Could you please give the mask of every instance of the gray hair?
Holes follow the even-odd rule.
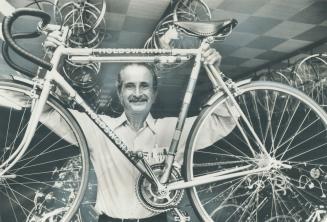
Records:
[[[136,66],[142,66],[148,69],[152,75],[153,81],[153,89],[156,93],[157,92],[158,84],[158,77],[153,67],[150,65],[146,63],[129,63],[125,65],[121,68],[121,69],[117,77],[117,89],[120,93],[122,87],[122,83],[121,76],[122,73],[127,67],[135,65]]]

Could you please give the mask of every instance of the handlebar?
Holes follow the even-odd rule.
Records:
[[[5,40],[2,45],[2,54],[5,61],[10,67],[19,72],[32,78],[35,77],[35,73],[22,67],[23,66],[17,65],[10,57],[8,44]],[[35,38],[41,35],[39,31],[34,31],[36,32],[28,33],[17,33],[12,36],[13,40],[20,39]]]
[[[11,30],[13,24],[19,17],[24,16],[31,16],[41,18],[42,22],[40,23],[39,28],[41,29],[48,25],[51,19],[50,15],[40,10],[27,8],[23,8],[25,9],[19,9],[14,12],[9,16],[5,16],[3,21],[2,28],[3,35],[6,42],[12,49],[14,51],[24,58],[45,69],[50,70],[52,69],[52,64],[32,54],[21,47],[15,42],[15,37],[14,39]],[[39,34],[32,35],[36,37],[42,34],[38,30]]]

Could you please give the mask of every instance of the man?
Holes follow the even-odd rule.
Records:
[[[156,99],[158,82],[157,77],[153,70],[146,64],[128,64],[122,68],[118,76],[117,85],[117,93],[124,110],[123,114],[117,118],[113,118],[103,115],[100,116],[124,142],[131,151],[141,151],[145,154],[147,161],[151,164],[163,162],[167,150],[173,137],[174,130],[177,122],[177,118],[171,118],[154,119],[150,113],[151,107]],[[84,113],[72,110],[73,115],[75,116],[86,136],[91,158],[97,177],[98,185],[96,206],[95,207],[99,215],[99,222],[133,221],[146,222],[162,222],[166,221],[166,214],[161,214],[157,215],[142,205],[136,194],[136,183],[140,173],[111,142],[94,124]],[[204,140],[209,144],[226,135],[233,129],[235,124],[224,106],[221,109],[216,111],[215,119],[210,126],[207,126],[208,130],[219,130],[214,139],[208,136],[204,136]],[[176,160],[181,165],[187,136],[196,117],[186,118],[177,153]],[[220,64],[221,56],[217,51],[207,46],[203,52],[204,62],[208,64],[214,64],[217,68]],[[58,42],[53,41],[56,37],[56,33],[53,33],[48,36],[48,41],[44,44],[46,47],[58,45]],[[49,113],[50,116],[56,124],[60,121]],[[65,130],[61,128],[54,129],[60,136],[60,132]]]

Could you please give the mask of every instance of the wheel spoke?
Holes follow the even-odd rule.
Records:
[[[0,179],[0,194],[1,204],[1,217],[7,221],[31,221],[61,209],[65,209],[64,211],[60,211],[59,215],[53,215],[59,218],[67,217],[69,221],[74,215],[73,209],[75,210],[79,204],[83,191],[87,185],[88,159],[86,144],[80,130],[71,114],[61,106],[54,100],[50,98],[46,105],[56,117],[60,118],[60,125],[56,122],[51,122],[51,116],[41,116],[41,122],[36,127],[34,135],[31,139],[26,151],[22,155],[18,152],[17,148],[21,146],[31,113],[30,104],[30,89],[13,83],[0,81],[0,96],[6,98],[14,94],[12,103],[0,104],[0,164],[15,161],[13,167],[6,172]],[[66,127],[65,135],[58,135],[55,129],[61,127]],[[18,104],[23,103],[29,106],[22,105],[21,109],[17,109]],[[21,156],[19,160],[15,160],[13,154]],[[69,144],[68,141],[74,141]]]
[[[260,152],[258,142],[254,140],[243,120],[239,118],[239,123],[250,142],[244,141],[240,130],[235,127],[229,135],[217,141],[210,146],[200,150],[189,149],[188,152],[192,152],[192,163],[186,163],[192,176],[205,175],[232,169],[253,163],[253,169],[268,168],[268,170],[250,175],[246,175],[202,185],[193,191],[195,206],[202,206],[198,211],[204,221],[255,221],[259,222],[302,221],[311,221],[316,211],[320,206],[327,210],[327,184],[325,180],[327,176],[327,121],[324,112],[307,97],[299,92],[280,84],[266,82],[258,82],[240,88],[241,93],[236,98],[245,116],[267,151],[269,156]],[[195,131],[191,135],[196,137],[210,119],[211,113],[220,104],[216,103],[215,105],[202,114],[201,121],[194,127]],[[250,146],[258,153],[251,155]],[[197,141],[193,139],[190,147],[194,147]],[[221,100],[222,105],[225,100]],[[224,176],[229,176],[227,172]],[[210,193],[212,198],[208,197]]]

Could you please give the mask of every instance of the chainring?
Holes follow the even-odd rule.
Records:
[[[156,213],[159,213],[167,211],[179,204],[184,194],[184,190],[174,190],[169,192],[164,196],[157,194],[155,186],[148,181],[144,175],[140,175],[136,184],[136,193],[139,200],[145,208]],[[179,171],[175,168],[173,168],[169,178],[169,182],[177,181],[181,179],[181,175]],[[151,168],[156,176],[159,178],[163,171],[163,164],[155,164],[151,166]]]

